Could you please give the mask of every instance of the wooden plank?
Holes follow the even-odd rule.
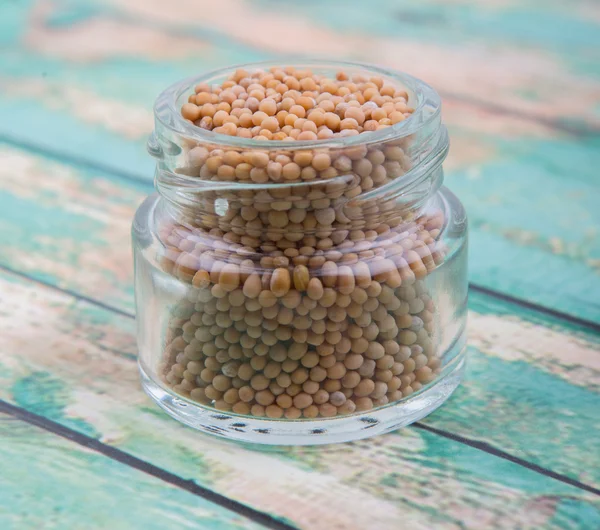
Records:
[[[471,278],[474,282],[590,320],[600,320],[600,240],[598,236],[600,191],[591,168],[598,166],[600,149],[592,126],[580,123],[578,116],[592,117],[600,89],[588,57],[593,57],[596,21],[585,1],[566,10],[559,5],[547,6],[531,1],[521,6],[499,2],[492,9],[465,3],[449,7],[434,0],[401,9],[388,0],[366,10],[364,3],[344,7],[344,17],[334,16],[341,8],[334,2],[325,9],[315,2],[274,10],[268,2],[251,7],[240,0],[228,0],[206,9],[199,24],[181,16],[186,0],[178,0],[177,9],[158,2],[132,2],[125,4],[70,2],[33,8],[22,3],[12,5],[2,22],[6,41],[15,44],[13,52],[0,54],[0,64],[5,75],[0,82],[0,135],[102,166],[115,172],[150,180],[153,174],[152,160],[145,154],[144,141],[152,127],[151,104],[158,91],[173,80],[220,65],[272,56],[272,50],[250,40],[260,38],[229,21],[234,8],[259,25],[271,16],[286,17],[290,31],[305,33],[308,19],[318,20],[318,35],[325,40],[333,35],[343,47],[331,56],[354,54],[352,29],[381,34],[365,40],[369,43],[401,33],[411,47],[414,42],[440,48],[455,58],[434,56],[414,66],[402,53],[390,53],[391,58],[404,68],[431,68],[431,81],[439,90],[459,94],[445,100],[445,118],[451,131],[452,147],[448,165],[448,183],[465,202],[472,224]],[[458,31],[472,36],[486,54],[516,47],[520,56],[507,75],[500,58],[473,56],[473,44],[455,37]],[[549,36],[554,34],[557,45],[552,50],[560,64],[551,66],[546,77],[530,68],[547,60]],[[455,79],[478,92],[473,94],[447,86]],[[477,72],[494,84],[493,89],[472,81]],[[485,93],[486,106],[474,105],[472,99]],[[543,53],[543,57],[523,56],[523,49]],[[506,107],[496,90],[516,103]],[[138,81],[134,87],[125,72],[134,73]],[[304,44],[319,40],[299,39],[299,54]],[[569,31],[553,31],[559,22]],[[130,36],[126,39],[114,39],[115,34]],[[502,83],[522,83],[513,87]]]
[[[483,442],[514,455],[590,484],[600,486],[600,474],[589,468],[591,454],[600,455],[600,443],[587,439],[597,424],[596,418],[600,409],[600,340],[598,335],[573,330],[570,326],[532,322],[530,313],[480,294],[471,295],[468,332],[469,355],[466,379],[448,405],[425,419],[425,424]]]
[[[391,528],[401,520],[416,528],[591,528],[600,518],[598,496],[466,445],[423,430],[409,428],[370,440],[335,446],[264,449],[237,445],[195,432],[169,419],[140,392],[134,357],[133,321],[59,292],[4,274],[0,282],[2,299],[0,350],[1,398],[107,443],[260,510],[288,519],[303,528]],[[475,335],[484,344],[471,352],[471,368],[462,390],[427,423],[436,427],[459,426],[458,434],[474,437],[478,433],[467,428],[482,421],[481,433],[495,421],[500,426],[489,431],[484,439],[508,452],[520,453],[543,466],[598,485],[599,475],[594,455],[599,454],[596,423],[587,421],[590,411],[598,409],[599,396],[586,389],[587,382],[571,385],[569,371],[599,371],[591,363],[597,345],[558,331],[546,341],[569,346],[581,361],[579,365],[565,363],[562,370],[549,361],[538,367],[521,359],[503,360],[514,349],[503,334],[495,335],[504,326],[523,341],[523,357],[548,354],[547,345],[537,349],[540,330],[502,316],[497,318],[486,322],[489,336]],[[534,429],[545,423],[554,423],[564,451],[552,450]],[[534,382],[516,375],[526,369]],[[569,396],[579,390],[577,409]],[[561,351],[549,350],[559,364]],[[469,395],[481,401],[475,407]],[[545,380],[541,396],[539,380]],[[493,319],[482,314],[473,318]]]
[[[133,213],[146,194],[151,191],[151,186],[134,182],[111,181],[107,176],[87,171],[80,172],[67,166],[52,162],[46,158],[32,157],[22,151],[11,149],[2,149],[0,197],[1,207],[0,230],[3,235],[3,244],[0,250],[0,261],[4,264],[82,294],[97,297],[104,302],[129,311],[133,310],[132,260],[130,245],[130,229]],[[108,243],[113,237],[117,244]]]
[[[447,105],[445,114],[450,124],[451,152],[446,165],[446,184],[461,200],[466,207],[470,223],[470,280],[477,284],[577,316],[600,322],[600,212],[596,205],[600,203],[600,187],[594,169],[600,162],[599,138],[558,133],[542,125],[535,126],[523,119],[482,114],[476,117],[465,105]],[[471,121],[472,125],[461,125],[461,120]]]
[[[560,1],[522,0],[518,2],[498,0],[483,3],[470,0],[423,0],[417,3],[399,5],[393,0],[376,0],[367,6],[359,2],[330,1],[325,5],[317,0],[306,0],[300,8],[293,1],[258,0],[263,9],[283,4],[296,15],[310,16],[337,31],[349,33],[365,33],[396,37],[400,35],[423,42],[440,43],[483,44],[487,47],[503,45],[507,48],[519,46],[529,49],[543,49],[563,57],[569,53],[581,54],[582,65],[590,59],[589,46],[598,42],[597,24],[600,20],[600,13],[596,5],[586,0],[565,3]],[[571,57],[570,61],[578,61],[576,57]]]
[[[118,186],[45,161],[41,164],[11,149],[7,168],[19,167],[20,179],[16,188],[10,180],[12,192],[2,204],[11,204],[20,217],[1,227],[7,235],[7,242],[2,251],[2,259],[13,267],[132,312],[131,296],[130,253],[128,245],[129,218],[138,199],[141,187],[135,183]],[[457,395],[465,400],[450,415],[433,416],[434,425],[482,440],[529,458],[530,447],[540,443],[539,432],[552,432],[552,425],[545,415],[533,415],[533,419],[524,424],[520,420],[533,412],[532,403],[518,399],[518,393],[529,391],[520,363],[530,363],[536,370],[528,376],[536,380],[536,400],[543,401],[544,388],[555,383],[544,378],[549,374],[557,374],[572,386],[565,387],[566,395],[574,397],[550,405],[560,405],[556,418],[569,425],[573,409],[580,411],[582,418],[593,419],[595,400],[584,387],[582,396],[578,395],[577,383],[593,390],[598,369],[579,366],[594,359],[595,355],[590,346],[584,347],[571,340],[557,342],[555,335],[541,327],[532,332],[527,327],[514,329],[501,320],[497,326],[506,337],[516,337],[514,341],[501,343],[499,352],[509,348],[518,352],[523,341],[534,354],[499,365],[497,355],[482,357],[472,368],[479,383],[473,390]],[[547,444],[552,454],[551,467],[575,478],[587,479],[582,461],[587,453],[577,451],[579,461],[575,467],[570,465],[571,454],[556,450],[556,445]],[[493,346],[494,338],[489,336],[490,324],[480,317],[472,326],[472,339],[484,349]],[[576,447],[582,447],[587,422],[583,421],[568,428],[568,440]],[[38,225],[47,217],[55,221],[50,234],[40,236]],[[490,300],[477,304],[477,299],[472,297],[472,305],[478,313],[490,312]],[[560,352],[575,352],[578,369],[573,369],[569,358],[556,357]],[[482,374],[504,373],[501,378],[490,381],[481,381]],[[535,462],[546,464],[544,451],[536,451]],[[63,238],[74,225],[84,233]],[[120,202],[107,210],[106,205],[113,205],[112,197],[118,195]],[[506,307],[494,306],[492,313],[506,312]],[[135,352],[132,338],[124,350]],[[56,243],[52,234],[62,235]],[[508,394],[508,398],[498,399],[498,395]],[[516,380],[519,392],[511,385]],[[542,337],[546,341],[536,346]],[[51,211],[42,215],[46,207]],[[11,162],[13,156],[17,156],[17,161]],[[505,409],[512,411],[507,417]]]
[[[503,106],[504,112],[534,113],[539,119],[558,121],[568,127],[598,115],[594,108],[599,92],[594,46],[598,33],[595,20],[577,9],[553,10],[530,7],[499,9],[448,6],[444,8],[433,1],[401,9],[388,0],[374,8],[365,4],[345,5],[343,10],[332,1],[325,9],[318,3],[290,4],[284,9],[236,0],[226,0],[203,10],[203,17],[190,23],[186,0],[167,6],[155,0],[112,4],[104,0],[92,3],[69,2],[32,8],[25,3],[13,4],[0,24],[14,51],[0,55],[3,74],[1,107],[7,126],[2,132],[76,154],[94,155],[99,144],[109,148],[115,167],[138,170],[149,177],[152,173],[141,142],[134,144],[119,142],[115,134],[129,140],[140,140],[151,126],[150,106],[158,92],[175,80],[213,67],[277,56],[283,44],[293,45],[293,55],[320,55],[326,49],[328,57],[374,61],[405,69],[426,80],[453,100],[483,101],[484,106]],[[249,29],[284,22],[288,38],[275,47],[271,32]],[[528,47],[516,37],[530,38],[544,37],[531,56],[524,55]],[[559,57],[549,58],[549,41],[553,42]],[[126,73],[135,74],[137,84],[128,83]],[[511,19],[505,24],[495,22],[502,17]],[[531,13],[536,13],[535,23],[531,23]],[[129,37],[115,39],[115,33]],[[96,154],[99,161],[107,158]]]
[[[552,506],[555,510],[552,520],[540,519],[538,521],[543,521],[552,527],[577,527],[577,517],[580,518],[579,523],[586,525],[595,523],[595,519],[590,519],[590,517],[595,517],[594,512],[586,517],[585,515],[588,508],[585,504],[578,501],[574,502],[561,502]],[[520,242],[523,248],[519,248],[519,253],[514,253],[512,244],[507,245],[509,253],[513,251],[512,258],[501,264],[501,267],[513,267],[515,262],[514,256],[523,256],[526,258],[525,262],[521,261],[528,267],[526,270],[536,270],[535,264],[543,262],[548,254],[544,238],[552,237],[554,234],[552,224],[547,232],[551,232],[549,237],[542,229],[542,237],[540,237],[541,242],[530,236],[525,240]],[[596,370],[594,366],[590,367],[586,366],[582,367],[577,363],[572,363],[575,367],[574,371],[568,362],[567,362],[568,370],[561,366],[557,367],[551,362],[544,364],[542,372],[554,372],[560,379],[561,377],[569,381],[569,386],[566,387],[570,395],[571,386],[579,384],[586,388],[590,383],[590,377],[592,382],[596,376],[594,371]],[[553,278],[558,278],[557,282],[560,282],[559,287],[561,288],[565,285],[563,267],[567,268],[571,265],[579,263],[579,260],[586,261],[591,261],[593,266],[595,258],[593,243],[593,236],[591,245],[584,240],[580,244],[577,240],[574,245],[575,251],[567,249],[568,260],[564,261],[553,261],[556,269],[559,274],[553,274]],[[570,454],[565,456],[564,460],[562,459],[563,455],[551,455],[556,461],[557,469],[566,469],[569,474],[572,470],[573,462],[575,462],[576,470],[579,470],[580,475],[576,475],[582,480],[594,480],[596,477],[580,473],[580,466],[583,460],[579,455]],[[491,324],[489,319],[484,318],[478,320],[478,327],[487,326],[501,334],[507,334],[518,339],[527,338],[527,334],[520,333],[514,327],[503,322],[499,324],[492,318]],[[502,245],[511,240],[511,225],[508,223],[508,231],[506,226],[502,224],[506,216],[504,214],[500,216],[502,221],[496,226],[493,226],[491,232],[500,234],[500,237],[490,245],[497,256],[499,250],[503,250]],[[575,298],[567,302],[574,307],[579,307],[582,299],[578,298],[581,293],[589,295],[588,299],[594,302],[594,283],[590,284],[585,277],[583,280],[577,283],[577,289],[573,290],[573,285],[567,286],[570,290],[575,292]],[[480,347],[482,350],[489,350],[488,355],[492,356],[497,355],[501,356],[505,353],[501,345],[497,346],[495,337],[491,338],[484,334]],[[508,290],[512,289],[517,292],[523,292],[523,285],[528,288],[530,279],[527,276],[523,282],[523,270],[518,270],[511,278],[508,282],[509,286]],[[561,344],[568,348],[572,348],[576,353],[586,359],[593,351],[594,347],[587,344],[574,343],[570,340],[564,340]],[[522,443],[516,445],[510,449],[515,449],[519,453],[529,458],[530,448],[526,438],[530,436],[536,441],[540,431],[532,427],[531,430],[524,435],[525,439]],[[549,284],[546,278],[542,285],[546,292],[542,294],[542,302],[547,303],[553,303],[561,298],[554,293],[555,286]],[[580,402],[579,395],[577,397],[565,404],[563,400],[559,400],[562,407],[561,417],[568,416],[568,412],[571,412]],[[531,361],[541,361],[546,359],[545,350],[537,349],[533,355],[524,356],[525,360],[521,359],[516,363],[520,362],[531,363]],[[588,404],[593,404],[590,406],[595,406],[586,393],[582,397],[584,404],[582,415],[583,418],[589,417],[594,418],[593,413],[594,408],[588,408]],[[544,390],[548,384],[556,383],[556,381],[537,377],[535,377],[537,389],[535,398],[539,400],[539,390]],[[488,433],[482,424],[477,435],[479,436],[483,435],[485,439],[489,440],[493,443],[498,441],[498,432]],[[480,397],[482,403],[488,403],[490,398],[494,398],[499,391],[502,396],[502,389],[505,387],[496,387],[495,393],[491,391],[481,397],[478,393],[475,397]],[[581,434],[586,435],[585,431],[573,430],[570,424],[567,429],[570,433],[565,439],[567,443],[571,443],[571,436],[573,439]],[[503,196],[501,201],[502,205],[501,211],[511,211],[515,203]],[[498,263],[494,261],[491,263],[485,263],[483,267],[482,277],[487,278],[490,270],[494,270],[493,267],[498,267]],[[496,371],[499,367],[492,363],[478,365],[477,369],[486,373],[490,370]],[[107,282],[110,286],[116,301],[120,304],[121,290],[113,287],[117,282],[111,281]],[[516,386],[511,387],[511,392],[516,391],[515,388],[519,390],[527,390],[529,380],[520,380]],[[590,307],[584,304],[584,317],[589,318],[593,318],[595,309],[593,305]],[[559,237],[558,241],[552,241],[551,249],[560,251],[565,248],[564,239],[561,246],[561,241]],[[542,246],[542,252],[534,260],[531,255],[528,247],[537,247]],[[86,278],[80,269],[78,277],[78,280],[87,290],[90,278]],[[521,409],[522,413],[533,415],[537,412],[537,407],[528,406]],[[498,517],[500,517],[501,524],[505,522],[512,525],[511,523],[520,524],[521,520],[517,521],[510,518],[506,519],[503,513]],[[518,436],[520,431],[510,420],[505,424],[502,425],[504,429],[511,428],[515,428],[515,432]],[[489,227],[485,227],[480,243],[477,247],[482,248],[481,244],[485,241],[489,241],[490,237],[486,235],[485,230],[489,230]],[[571,245],[572,229],[568,228],[564,230],[564,234],[569,237],[566,242]],[[80,255],[77,250],[71,254],[72,259],[83,260],[81,253]],[[468,406],[463,407],[462,412],[469,411],[469,406],[472,406],[472,400],[473,396],[469,395]],[[476,173],[467,174],[465,185],[470,190],[470,186],[468,179],[474,176],[477,177]],[[511,351],[515,351],[519,345],[518,341],[509,343]],[[516,219],[514,224],[518,229],[522,224],[522,219],[529,219],[523,216],[517,221]],[[499,414],[504,413],[505,402],[494,411]],[[547,339],[552,345],[557,338],[555,335],[550,334]],[[537,330],[532,340],[537,340],[538,336],[545,332],[545,330]],[[398,483],[399,478],[394,476],[390,480],[399,486],[403,486],[403,483]],[[92,113],[91,117],[87,114],[87,119],[92,121],[100,119]],[[449,425],[457,424],[460,426],[461,420],[457,420],[453,418]],[[57,276],[62,277],[62,281],[68,286],[71,281],[66,281],[66,278],[60,274]],[[541,416],[540,421],[544,421],[544,428],[548,425],[547,419]],[[56,267],[56,263],[46,263],[45,267]],[[552,452],[553,447],[550,446],[542,448],[546,451]],[[547,219],[542,216],[541,225],[544,229],[548,227],[542,223]],[[315,455],[309,455],[307,459],[311,462],[315,459]],[[482,209],[483,218],[487,219],[487,211]],[[568,215],[564,217],[571,221],[578,220]],[[137,142],[140,147],[138,153],[141,161],[141,142]],[[597,452],[597,448],[593,446],[590,449],[592,453]],[[337,462],[328,462],[328,466],[336,466]],[[552,149],[548,149],[548,152],[553,152],[557,146],[553,144]],[[505,271],[497,276],[501,278],[506,277]],[[117,107],[117,113],[124,111],[123,107]],[[115,147],[121,147],[118,141],[113,141]],[[56,116],[59,119],[64,113],[58,112]],[[583,271],[584,274],[588,272],[587,268],[584,264]],[[475,518],[468,520],[474,524],[477,524]],[[350,474],[349,469],[344,469],[343,473]],[[465,415],[464,421],[471,420],[471,418]],[[112,138],[115,135],[109,134],[106,141],[108,142],[108,137]],[[574,221],[573,226],[582,226]],[[98,266],[97,271],[102,271],[102,266]],[[320,469],[319,466],[313,465],[313,469]],[[431,444],[436,444],[438,441],[430,441]],[[367,483],[368,489],[374,486]],[[25,235],[31,234],[31,232],[25,231]],[[486,255],[495,255],[492,253],[486,252]],[[415,503],[419,497],[413,497]],[[431,520],[427,520],[426,524],[431,524]],[[127,134],[120,130],[119,134]],[[525,351],[529,351],[532,348],[528,347]],[[490,406],[485,411],[489,413]],[[532,515],[537,517],[537,511]],[[561,359],[564,363],[569,360]],[[557,404],[553,402],[551,408]],[[554,433],[548,431],[549,436]],[[110,224],[105,222],[104,227]],[[591,247],[592,253],[588,254]],[[127,300],[126,295],[122,300]],[[454,455],[454,450],[449,451]],[[79,146],[85,146],[85,142]],[[92,245],[97,244],[93,240]],[[30,258],[36,255],[32,253]],[[492,423],[492,427],[496,425],[496,423]],[[530,376],[536,375],[534,374],[527,374]],[[85,101],[83,98],[78,101]],[[498,188],[503,189],[499,184]],[[60,191],[57,196],[61,196]],[[520,202],[515,202],[519,206]],[[302,463],[302,459],[297,460]],[[375,474],[377,472],[368,471]],[[422,521],[418,517],[417,521]],[[586,301],[585,296],[582,300]],[[540,448],[539,453],[543,452]],[[24,105],[26,109],[30,108]],[[586,155],[587,151],[582,153]],[[530,274],[531,277],[536,274]],[[517,283],[516,279],[521,281]],[[465,459],[470,457],[469,454]],[[494,219],[494,223],[498,222]],[[512,483],[508,485],[512,487]],[[110,101],[105,102],[110,104]],[[492,176],[495,173],[491,172]],[[489,189],[486,186],[485,190]],[[579,210],[576,215],[579,215]],[[508,375],[513,375],[512,372]],[[405,478],[401,477],[402,481]],[[536,110],[539,110],[536,106]],[[483,236],[486,236],[484,240]],[[536,525],[538,520],[536,519]],[[506,170],[506,168],[501,169]]]
[[[7,415],[0,413],[0,437],[2,444],[0,455],[0,496],[2,503],[0,510],[0,527],[6,530],[61,529],[122,529],[141,528],[161,530],[173,528],[204,528],[208,530],[255,529],[264,527],[192,494],[125,465]]]
[[[512,117],[479,116],[469,112],[469,106],[458,104],[447,108],[448,121],[458,124],[463,118],[481,120],[494,130],[478,130],[478,120],[473,129],[462,129],[457,124],[452,136],[452,153],[447,165],[447,183],[465,203],[471,222],[471,280],[479,284],[590,320],[600,321],[600,240],[598,236],[600,191],[592,169],[600,162],[600,150],[594,148],[595,141],[572,138]],[[95,170],[71,169],[50,162],[47,157],[31,157],[15,149],[5,148],[2,155],[6,161],[0,171],[5,217],[4,224],[12,242],[7,265],[37,269],[42,274],[52,273],[56,279],[57,269],[69,269],[69,262],[77,266],[79,275],[85,274],[76,261],[89,256],[96,258],[89,265],[100,274],[115,274],[112,280],[118,290],[130,290],[131,281],[129,252],[124,246],[128,224],[136,205],[152,189],[142,183],[115,181],[112,176]],[[39,261],[29,259],[28,254],[40,245],[36,216],[52,215],[43,247],[45,257]],[[63,274],[81,292],[94,295],[85,288],[106,293],[106,280],[99,284],[76,281],[77,275]],[[79,210],[77,223],[69,216],[51,214],[39,206],[46,204],[53,210],[73,211],[74,205],[85,203],[86,207]],[[102,251],[99,256],[73,229],[79,223]],[[56,223],[60,223],[65,234],[54,243]],[[109,289],[108,300],[124,299]],[[119,205],[116,211],[106,201],[114,201]],[[90,207],[94,212],[92,221],[83,218],[91,216]],[[87,244],[88,253],[83,253],[82,244]],[[28,204],[23,204],[23,195],[29,197]],[[563,178],[573,170],[573,178]],[[125,303],[131,307],[130,296]],[[43,192],[50,186],[52,193]]]
[[[322,3],[315,1],[274,6],[272,1],[224,0],[217,4],[178,0],[168,6],[157,0],[135,0],[125,3],[109,0],[93,1],[94,8],[81,9],[78,2],[44,10],[35,9],[28,35],[28,48],[56,57],[65,55],[81,60],[82,55],[98,54],[98,44],[84,50],[67,45],[87,36],[84,31],[112,29],[111,24],[127,24],[135,31],[160,29],[167,33],[216,38],[220,42],[231,41],[239,43],[249,54],[258,52],[271,57],[277,55],[359,59],[404,68],[450,93],[501,104],[510,109],[538,113],[543,116],[599,124],[597,110],[592,110],[599,92],[595,78],[598,72],[598,12],[594,18],[583,5],[579,9],[549,8],[541,5],[496,5],[494,9],[474,4],[441,6],[439,1],[421,3],[417,6],[402,7],[390,0],[379,1],[372,5],[334,1],[323,7]],[[126,42],[119,44],[121,55],[132,54]],[[160,52],[149,51],[160,58],[173,53],[162,47]],[[189,12],[202,10],[202,16],[190,21]],[[65,36],[55,29],[69,25],[69,32]],[[188,48],[178,42],[182,55],[191,54]],[[101,45],[100,51],[106,53],[107,45]],[[570,98],[563,97],[568,86]]]
[[[598,96],[597,63],[592,52],[598,34],[596,22],[585,11],[528,7],[500,9],[442,6],[433,1],[401,9],[388,0],[374,8],[364,4],[344,5],[342,18],[336,1],[325,7],[315,1],[273,10],[270,5],[227,0],[203,10],[203,17],[192,23],[187,15],[188,0],[178,0],[176,7],[153,0],[113,4],[104,0],[92,3],[68,2],[33,9],[26,4],[13,5],[4,19],[4,33],[16,50],[0,56],[5,76],[1,85],[7,99],[3,111],[11,124],[12,135],[31,136],[25,115],[39,123],[55,127],[54,139],[36,127],[37,140],[61,145],[62,149],[84,142],[90,152],[104,132],[117,130],[127,138],[136,138],[139,125],[151,123],[148,111],[156,94],[169,83],[201,69],[205,70],[220,65],[278,56],[281,45],[291,43],[294,55],[327,53],[328,57],[377,61],[409,70],[429,81],[441,91],[462,100],[470,98],[493,105],[503,104],[506,112],[536,112],[541,119],[554,119],[567,124],[595,117],[595,102]],[[289,37],[275,47],[271,33],[249,28],[283,22]],[[60,133],[81,121],[80,125],[101,125],[64,136]],[[542,38],[531,57],[524,56],[527,44],[521,41]],[[55,110],[68,108],[75,121],[63,120]],[[138,81],[135,86],[123,79],[123,72],[134,72]],[[113,141],[110,153],[124,153],[124,147]],[[551,42],[559,56],[552,62],[548,56]],[[137,102],[141,109],[128,109],[128,104]],[[33,71],[42,71],[42,77],[29,75]],[[116,32],[129,38],[114,39]],[[510,64],[510,76],[502,65]],[[508,58],[500,56],[508,48]]]

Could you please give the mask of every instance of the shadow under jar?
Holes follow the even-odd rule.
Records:
[[[349,441],[387,432],[418,420],[441,405],[459,384],[464,360],[467,287],[467,221],[461,203],[443,184],[442,163],[448,151],[448,136],[440,118],[440,98],[428,85],[405,74],[362,65],[314,63],[293,66],[335,79],[336,71],[358,81],[375,77],[405,93],[413,114],[399,123],[371,132],[312,141],[281,141],[230,136],[203,129],[184,119],[179,111],[199,83],[213,85],[236,77],[233,69],[220,70],[172,86],[158,97],[155,107],[156,128],[147,146],[157,161],[155,184],[158,192],[141,204],[133,223],[139,362],[144,389],[169,415],[197,429],[231,439],[264,444],[315,444]],[[252,64],[244,68],[269,70],[271,64]]]

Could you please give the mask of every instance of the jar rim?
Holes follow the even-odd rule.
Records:
[[[358,135],[320,140],[287,141],[279,140],[258,140],[222,134],[206,130],[192,124],[182,116],[177,106],[180,99],[189,89],[197,84],[221,77],[238,69],[269,68],[277,65],[279,61],[265,61],[245,63],[212,70],[198,76],[189,77],[171,85],[162,92],[156,100],[154,107],[155,118],[163,126],[192,140],[200,142],[244,149],[279,150],[290,150],[322,148],[339,149],[360,145],[367,145],[401,138],[413,134],[431,122],[439,118],[441,111],[441,98],[433,88],[421,80],[403,72],[359,62],[310,59],[305,61],[284,61],[280,63],[300,69],[329,67],[333,69],[342,68],[360,69],[364,73],[381,76],[397,83],[411,92],[417,100],[412,115],[399,123],[374,131],[364,132]]]

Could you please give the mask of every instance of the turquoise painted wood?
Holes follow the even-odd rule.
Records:
[[[4,163],[0,169],[0,203],[3,213],[0,225],[5,230],[5,245],[0,250],[0,263],[87,295],[98,297],[123,309],[132,310],[132,268],[129,245],[129,224],[136,207],[152,190],[151,183],[133,181],[102,172],[60,162],[0,143],[0,150]],[[600,203],[600,188],[593,185],[594,176],[591,165],[580,185],[582,193],[573,195],[577,202],[579,226],[563,211],[558,198],[571,195],[565,180],[557,178],[554,187],[535,176],[536,168],[544,160],[534,157],[528,163],[530,174],[515,175],[507,170],[504,174],[505,195],[496,194],[486,177],[462,173],[450,166],[448,184],[471,205],[471,246],[470,272],[472,281],[521,297],[539,284],[541,290],[526,300],[540,301],[567,313],[581,314],[593,320],[600,311],[600,278],[587,264],[592,264],[599,238],[594,235],[600,224],[600,214],[595,204]],[[542,202],[554,213],[547,225],[541,220],[545,212]],[[537,200],[528,204],[532,182],[535,187]],[[31,252],[43,253],[43,259],[31,260]],[[465,144],[474,139],[470,136],[455,142]],[[546,230],[545,238],[537,235],[536,230]],[[557,160],[567,172],[566,161]],[[518,229],[528,223],[532,230]],[[505,149],[504,156],[508,157],[511,149]],[[552,236],[562,233],[563,238]]]
[[[39,279],[99,300],[129,312],[133,312],[133,297],[132,256],[130,246],[130,226],[134,211],[145,196],[153,191],[150,183],[118,179],[112,180],[108,175],[59,163],[47,157],[39,157],[25,151],[2,145],[0,149],[0,156],[3,162],[0,166],[0,199],[1,207],[0,226],[3,244],[0,248],[0,264],[21,271]]]
[[[584,319],[600,322],[600,188],[595,169],[600,161],[600,9],[588,0],[569,2],[485,2],[426,0],[411,5],[395,2],[232,0],[194,2],[193,17],[185,0],[167,3],[157,0],[68,0],[54,4],[32,0],[0,4],[0,266],[23,275],[0,273],[0,397],[49,421],[97,439],[294,526],[313,529],[398,528],[399,521],[412,528],[527,528],[586,529],[600,527],[599,474],[600,338],[587,328],[473,291],[470,302],[470,362],[465,383],[451,400],[422,423],[455,439],[414,427],[368,441],[333,447],[268,450],[235,445],[196,433],[166,418],[140,391],[135,363],[132,288],[129,224],[136,206],[151,191],[152,163],[143,146],[152,125],[151,105],[157,93],[173,80],[226,64],[271,58],[313,56],[364,60],[404,69],[427,80],[441,92],[452,141],[446,183],[463,199],[471,220],[470,276],[475,284]],[[143,473],[16,420],[0,417],[0,502],[1,528],[186,528],[256,528],[256,523]],[[500,457],[504,453],[543,469],[534,471]],[[273,29],[284,23],[286,39],[274,38]],[[57,485],[48,491],[46,475]]]
[[[4,199],[0,194],[5,213],[1,226],[5,234],[5,244],[0,253],[4,264],[59,286],[81,293],[129,312],[133,311],[131,260],[129,245],[129,224],[135,208],[150,187],[144,184],[113,180],[32,156],[23,151],[8,148],[3,151],[5,178]],[[571,401],[560,393],[554,394],[552,406],[543,406],[544,414],[535,414],[535,410],[546,400],[546,388],[558,389],[561,382],[546,378],[555,367],[549,365],[541,372],[537,369],[544,357],[561,367],[564,379],[571,370],[567,359],[556,359],[552,345],[542,344],[540,337],[552,343],[553,338],[543,328],[529,335],[521,328],[504,328],[502,320],[495,320],[502,334],[518,337],[513,342],[501,342],[507,348],[522,348],[524,343],[537,354],[514,360],[533,364],[533,372],[527,372],[519,362],[503,362],[501,356],[482,357],[474,361],[472,383],[460,392],[461,405],[452,409],[452,414],[441,413],[432,417],[433,425],[451,429],[476,439],[483,439],[527,457],[534,452],[535,462],[566,473],[574,478],[584,478],[586,466],[581,464],[589,452],[596,449],[584,435],[598,405],[595,393],[585,389],[574,389]],[[544,449],[531,449],[540,438],[539,433],[545,432],[543,439],[552,439],[553,422],[550,417],[565,425],[566,440],[570,446],[581,448],[576,467],[570,464],[571,454],[558,451],[549,460]],[[477,313],[504,314],[514,312],[516,307],[493,303],[487,296],[477,305],[477,296],[472,297],[471,305]],[[486,333],[491,324],[481,318],[479,326],[470,325],[483,349],[493,340]],[[136,351],[130,323],[119,318],[114,322],[126,326],[128,333],[124,349],[133,356]],[[573,409],[580,409],[583,422],[571,426]],[[581,355],[598,355],[591,345]],[[559,346],[567,350],[578,346],[568,342]],[[16,171],[22,176],[18,181],[9,179]],[[537,385],[532,396],[530,378]],[[594,375],[583,381],[590,387]],[[521,314],[522,318],[531,318],[531,314]],[[120,350],[112,344],[106,347]]]
[[[599,497],[480,450],[413,427],[370,440],[336,446],[267,449],[234,444],[192,431],[170,419],[154,406],[140,390],[134,356],[133,323],[114,313],[12,275],[2,274],[0,288],[6,296],[0,323],[6,331],[0,342],[0,398],[87,435],[260,510],[287,519],[302,528],[394,528],[398,521],[409,521],[419,528],[456,528],[461,521],[465,528],[482,528],[481,520],[490,521],[486,528],[584,528],[600,516]],[[591,419],[600,397],[585,390],[585,378],[570,379],[572,369],[595,379],[599,373],[589,364],[599,345],[564,330],[555,330],[553,336],[546,337],[523,321],[507,318],[491,321],[472,336],[471,367],[462,391],[426,422],[434,428],[451,428],[455,434],[475,438],[553,470],[596,486],[600,481],[596,467],[590,463],[599,452],[597,426]],[[488,341],[503,324],[522,341],[522,359],[502,360],[479,334],[491,327]],[[569,340],[582,362],[577,366],[559,359],[560,351],[546,351],[544,340],[562,345]],[[556,356],[553,372],[526,359],[541,354]],[[560,445],[546,440],[548,422],[560,427]],[[20,356],[3,353],[10,344],[20,344]],[[36,336],[35,342],[19,343],[20,335]],[[483,312],[471,314],[472,320],[491,317]],[[496,341],[495,346],[502,351],[511,345]],[[569,394],[580,403],[563,402]],[[482,364],[490,367],[482,373]],[[41,350],[38,343],[49,345]]]
[[[0,454],[0,527],[5,530],[72,529],[77,528],[127,530],[134,528],[161,530],[173,528],[228,530],[257,529],[263,527],[236,514],[137,470],[5,414],[0,414],[0,439],[2,443]]]
[[[70,1],[42,9],[21,1],[4,8],[6,15],[1,22],[9,51],[0,54],[3,76],[0,92],[0,137],[16,145],[49,150],[60,158],[99,165],[114,173],[152,180],[152,162],[145,152],[145,139],[152,127],[151,105],[155,97],[167,84],[196,72],[228,64],[284,55],[306,56],[315,55],[369,60],[408,70],[431,82],[445,97],[445,117],[453,139],[446,180],[465,202],[472,224],[471,281],[590,320],[600,321],[600,248],[597,180],[594,172],[600,151],[598,104],[600,94],[597,26],[592,9],[585,1],[569,8],[556,4],[542,10],[535,2],[483,7],[470,3],[450,7],[434,0],[397,8],[393,1],[377,2],[375,7],[359,2],[345,2],[344,17],[340,17],[340,2],[289,3],[275,11],[271,2],[223,1],[193,21],[163,2]],[[283,21],[288,25],[293,49],[275,48],[267,32],[247,30]],[[537,274],[542,263],[547,275]],[[127,35],[128,39],[115,39],[113,35]],[[85,43],[94,34],[94,46]],[[408,58],[402,50],[414,50]]]

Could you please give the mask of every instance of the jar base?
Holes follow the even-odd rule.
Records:
[[[446,366],[442,375],[430,385],[408,397],[397,402],[372,410],[339,417],[295,420],[245,416],[209,408],[171,393],[152,379],[140,364],[140,370],[143,389],[160,407],[176,420],[200,431],[232,440],[255,444],[278,445],[316,445],[349,442],[386,433],[416,422],[431,413],[445,402],[458,386],[463,376],[465,361],[464,345],[450,363]]]

